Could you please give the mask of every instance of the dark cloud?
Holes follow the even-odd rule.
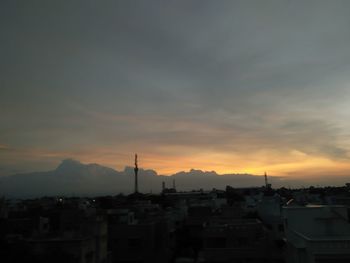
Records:
[[[247,156],[260,151],[270,151],[282,156],[296,150],[310,156],[342,161],[348,158],[349,146],[345,132],[349,127],[344,121],[348,119],[349,77],[350,20],[348,13],[350,6],[348,1],[228,1],[194,1],[107,1],[102,3],[93,1],[62,1],[54,3],[43,1],[20,2],[4,1],[0,4],[0,82],[1,88],[0,137],[3,142],[19,150],[18,154],[8,154],[1,149],[0,158],[5,163],[22,162],[35,150],[46,152],[59,152],[57,159],[77,150],[114,147],[117,154],[133,149],[171,158],[174,147],[188,151],[183,153],[209,151],[219,153]]]
[[[0,151],[11,151],[12,150],[11,147],[8,146],[4,144],[0,144]]]

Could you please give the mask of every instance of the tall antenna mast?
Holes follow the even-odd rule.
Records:
[[[136,153],[135,155],[135,165],[134,169],[135,179],[135,187],[134,192],[137,193],[138,193],[138,158]]]
[[[268,186],[268,181],[266,172],[264,173],[265,181],[265,187],[268,188],[269,184]]]

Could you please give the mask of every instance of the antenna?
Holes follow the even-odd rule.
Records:
[[[264,175],[265,179],[265,186],[267,190],[271,190],[271,184],[268,183],[267,173],[265,171]]]
[[[135,187],[134,192],[137,193],[138,193],[138,157],[136,153],[135,155],[135,165],[134,169],[135,177]]]

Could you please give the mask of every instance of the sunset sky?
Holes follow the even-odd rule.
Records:
[[[163,175],[190,169],[214,170],[220,173],[243,173],[262,174],[266,171],[273,176],[306,177],[331,176],[350,176],[350,1],[280,1],[214,1],[192,0],[168,1],[4,1],[0,5],[0,175],[54,169],[62,159],[74,158],[87,163],[94,162],[120,170],[133,164],[133,154],[138,152],[140,167],[154,169]]]

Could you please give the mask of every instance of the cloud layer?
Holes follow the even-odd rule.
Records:
[[[349,1],[230,1],[152,1],[147,2],[129,1],[96,2],[92,1],[62,1],[55,3],[40,1],[18,3],[3,1],[0,5],[0,82],[1,88],[0,95],[0,176],[15,171],[32,171],[53,168],[57,161],[69,157],[119,168],[131,163],[133,153],[138,152],[142,157],[143,166],[168,174],[192,168],[217,171],[221,173],[262,173],[266,170],[275,175],[308,176],[322,173],[349,175],[349,99],[350,19],[348,12],[350,5]]]

